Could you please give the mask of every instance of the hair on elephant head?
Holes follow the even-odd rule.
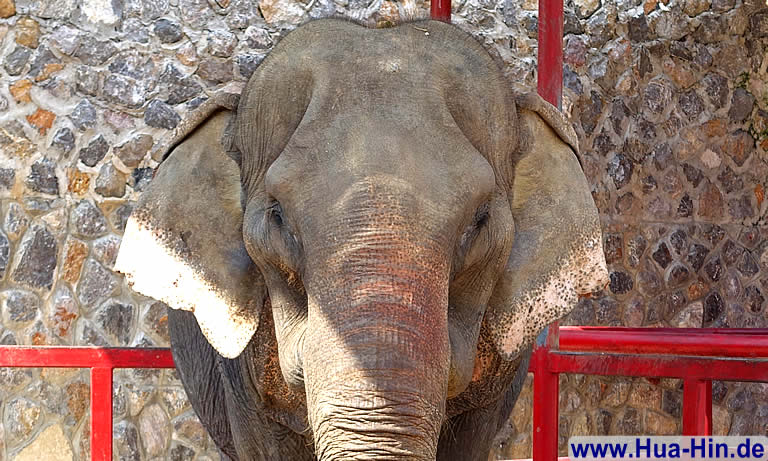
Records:
[[[241,91],[225,91],[211,98],[177,133],[168,155],[128,222],[117,264],[139,292],[166,302],[172,309],[172,344],[178,367],[194,407],[222,450],[234,459],[486,459],[493,436],[510,411],[524,377],[532,340],[547,324],[569,312],[580,295],[603,288],[607,278],[598,215],[579,163],[576,135],[560,113],[534,94],[517,96],[493,59],[475,40],[450,25],[428,20],[385,29],[368,29],[344,20],[317,20],[294,30],[275,46]]]

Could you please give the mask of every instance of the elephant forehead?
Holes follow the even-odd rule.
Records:
[[[481,96],[501,101],[506,93],[503,75],[490,56],[477,41],[455,27],[433,21],[406,23],[390,29],[368,29],[348,21],[318,20],[304,25],[287,35],[261,64],[249,82],[238,109],[238,142],[250,169],[273,176],[266,181],[271,188],[282,184],[286,196],[294,197],[294,187],[303,187],[337,172],[351,180],[356,180],[354,171],[397,174],[407,179],[413,171],[432,172],[438,181],[422,181],[430,186],[423,193],[435,192],[447,198],[468,196],[466,189],[477,190],[479,181],[495,182],[488,160],[507,139],[504,110],[487,111],[487,102],[466,103],[477,96],[466,88],[485,88]],[[488,137],[506,139],[502,142],[486,141]],[[313,178],[311,171],[320,172],[325,177]],[[444,189],[435,186],[442,183],[451,187]],[[462,125],[455,119],[458,111]],[[485,124],[488,119],[500,121]]]
[[[362,103],[381,104],[401,104],[404,100],[392,100],[401,95],[412,99],[420,94],[433,99],[443,99],[452,87],[459,83],[484,87],[498,86],[503,79],[500,69],[485,49],[473,38],[457,28],[438,21],[423,21],[399,24],[396,28],[372,29],[347,21],[335,19],[325,19],[310,22],[296,29],[283,38],[259,67],[255,75],[268,74],[270,79],[290,79],[301,73],[311,74],[312,86],[312,98],[357,97]],[[258,78],[251,78],[250,86],[258,86]],[[248,98],[255,98],[259,90],[255,90]]]
[[[371,28],[345,20],[335,19],[323,19],[308,23],[288,34],[281,43],[289,51],[302,55],[309,60],[313,57],[334,58],[327,63],[352,62],[367,64],[379,61],[385,65],[376,70],[392,72],[407,70],[402,66],[408,62],[408,56],[417,56],[420,58],[411,62],[420,64],[417,68],[424,69],[434,66],[450,66],[475,68],[487,66],[491,60],[490,56],[477,41],[457,28],[438,21],[428,20],[402,23],[392,28]],[[381,59],[387,56],[393,59]]]
[[[350,110],[331,118],[321,110],[311,110],[282,153],[266,174],[267,189],[278,197],[302,199],[309,202],[328,201],[342,202],[345,196],[361,197],[361,191],[380,196],[389,196],[391,200],[416,197],[435,208],[461,209],[483,198],[492,192],[495,186],[494,172],[487,160],[470,144],[455,125],[446,126],[423,119],[419,125],[350,108]]]

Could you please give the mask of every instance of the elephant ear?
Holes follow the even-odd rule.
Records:
[[[167,158],[158,169],[155,177],[139,201],[127,224],[115,268],[125,275],[136,291],[167,303],[170,307],[193,312],[203,334],[218,353],[227,358],[237,357],[247,345],[258,326],[259,311],[266,298],[266,290],[260,273],[246,252],[242,234],[243,215],[239,166],[230,156],[222,144],[222,137],[228,130],[233,113],[233,95],[219,95],[208,102],[177,130],[177,139],[171,142]]]
[[[510,360],[526,347],[546,325],[568,313],[577,303],[579,295],[598,290],[607,284],[608,276],[602,245],[602,236],[597,210],[577,157],[578,143],[575,131],[559,111],[534,93],[517,98],[520,141],[514,155],[509,199],[515,224],[514,242],[508,262],[490,300],[489,310],[492,339],[501,356]]]

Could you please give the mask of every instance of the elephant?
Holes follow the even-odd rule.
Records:
[[[473,37],[446,23],[422,19],[379,29],[336,18],[310,21],[284,36],[241,88],[227,87],[212,96],[182,123],[164,149],[163,160],[127,223],[116,265],[136,291],[167,303],[172,350],[177,368],[194,409],[226,460],[487,460],[495,435],[509,416],[525,379],[533,340],[546,325],[569,312],[581,296],[601,290],[608,283],[598,213],[580,165],[576,133],[562,114],[535,94],[518,94],[493,57]]]

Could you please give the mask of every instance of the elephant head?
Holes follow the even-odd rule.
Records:
[[[479,44],[452,26],[432,21],[404,24],[391,29],[371,30],[343,20],[322,20],[309,23],[286,36],[260,65],[236,101],[231,95],[212,98],[180,132],[127,226],[117,264],[138,291],[168,303],[173,308],[193,311],[207,340],[223,357],[237,357],[257,330],[260,309],[271,304],[283,380],[304,395],[318,459],[434,459],[448,400],[460,396],[473,381],[486,379],[478,343],[490,344],[497,361],[515,361],[545,325],[567,313],[580,295],[603,287],[607,278],[597,211],[578,161],[576,135],[560,113],[535,95],[517,97],[493,60]]]

